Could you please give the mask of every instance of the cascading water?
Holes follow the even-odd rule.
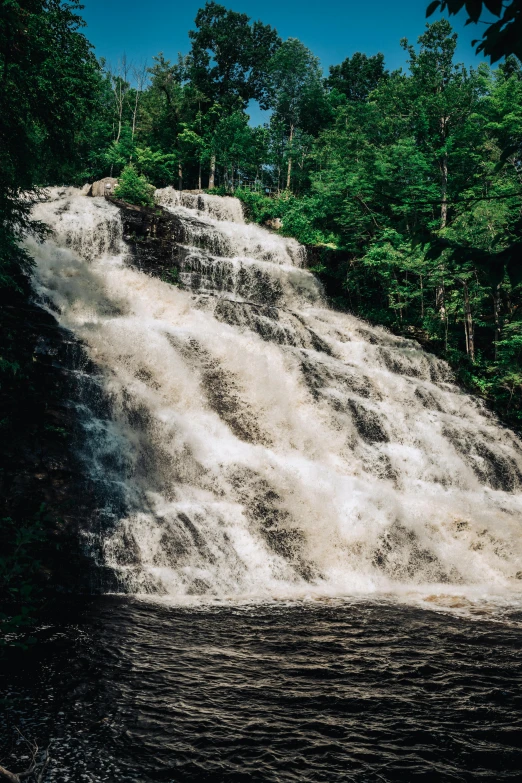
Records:
[[[211,598],[285,597],[409,591],[501,596],[515,600],[522,588],[522,445],[475,401],[454,386],[447,365],[410,342],[326,307],[317,280],[304,267],[304,250],[294,241],[244,222],[238,200],[158,190],[157,201],[177,216],[183,229],[179,288],[134,269],[123,244],[120,211],[113,204],[69,190],[53,190],[48,201],[35,207],[36,216],[54,228],[54,238],[41,244],[27,240],[36,261],[35,289],[61,322],[81,340],[98,370],[111,405],[111,422],[102,426],[94,420],[86,430],[92,473],[106,478],[109,507],[112,490],[125,496],[125,514],[119,514],[101,542],[105,561],[128,591],[166,594],[177,600],[196,595]]]

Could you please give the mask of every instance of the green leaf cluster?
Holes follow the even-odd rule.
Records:
[[[154,207],[154,186],[147,182],[146,178],[142,175],[138,174],[133,164],[127,164],[123,170],[119,178],[117,186],[114,191],[115,197],[134,205]]]

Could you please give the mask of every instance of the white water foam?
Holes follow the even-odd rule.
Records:
[[[173,213],[185,219],[184,228],[188,244],[197,247],[203,246],[219,257],[254,259],[271,263],[302,267],[306,259],[304,249],[295,239],[282,237],[255,224],[245,224],[240,201],[232,197],[186,194],[169,187],[156,191],[155,196],[158,203]]]
[[[174,197],[170,207],[188,227],[198,224],[198,244],[185,252],[201,262],[195,278],[194,263],[185,259],[186,291],[134,270],[122,242],[119,209],[102,199],[90,199],[72,190],[54,191],[49,201],[36,207],[36,216],[55,228],[53,240],[27,243],[36,260],[35,288],[55,310],[60,323],[76,334],[103,375],[105,390],[112,404],[112,424],[99,449],[113,448],[126,467],[120,481],[127,491],[128,511],[102,541],[106,560],[129,591],[163,594],[174,600],[316,597],[380,593],[420,597],[468,595],[471,600],[497,595],[501,601],[517,601],[522,588],[522,444],[478,403],[454,387],[447,365],[410,342],[324,307],[316,279],[301,266],[303,253],[288,249],[288,241],[261,228],[245,225],[237,202],[206,196]],[[221,232],[233,246],[231,258],[215,255],[214,237]],[[251,288],[238,288],[239,274],[246,274]],[[255,270],[258,288],[242,269]],[[103,460],[92,462],[92,473],[103,470]],[[92,426],[93,454],[99,429]]]

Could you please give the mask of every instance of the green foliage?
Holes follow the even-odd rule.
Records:
[[[154,186],[148,183],[145,177],[137,172],[134,164],[127,164],[123,170],[119,178],[117,186],[114,191],[114,195],[118,198],[131,204],[150,207],[154,206]]]
[[[451,14],[457,14],[465,7],[468,17],[467,24],[479,22],[484,9],[489,13],[499,18],[497,22],[485,22],[487,27],[482,36],[482,41],[474,40],[473,45],[477,44],[476,52],[490,57],[492,63],[496,62],[506,56],[515,55],[522,60],[522,4],[521,0],[469,0],[433,0],[428,6],[426,14],[429,18],[438,9],[442,11],[446,10]]]
[[[121,130],[119,141],[113,140],[105,154],[105,161],[114,176],[118,176],[132,159],[136,153],[136,145],[132,135],[131,129],[126,123]]]
[[[44,184],[58,164],[71,159],[76,153],[77,134],[82,124],[95,107],[98,84],[98,67],[89,43],[79,31],[85,22],[74,12],[79,8],[74,4],[63,4],[58,0],[12,0],[3,4],[0,19],[0,71],[2,75],[2,88],[0,92],[0,193],[4,194],[14,186],[26,190],[37,184]]]
[[[310,115],[318,109],[318,104],[323,96],[322,76],[319,61],[298,39],[290,38],[281,45],[271,59],[268,66],[271,79],[271,104],[276,115],[290,128],[303,127],[305,123],[311,125],[313,121]]]
[[[225,105],[232,110],[244,108],[250,99],[258,100],[262,108],[268,108],[269,103],[267,71],[270,58],[282,43],[274,28],[257,21],[252,23],[248,15],[229,10],[215,2],[208,2],[197,13],[195,21],[196,29],[189,32],[192,46],[188,62],[189,75],[193,85],[209,102]]]
[[[149,181],[158,187],[161,187],[173,181],[179,161],[178,155],[171,153],[164,153],[160,150],[154,151],[149,147],[140,148],[138,146],[135,151],[136,167],[141,174]]]
[[[244,205],[246,216],[252,222],[262,224],[268,221],[281,216],[281,200],[278,198],[271,198],[260,192],[246,190],[239,188],[235,190],[234,195],[241,200]]]
[[[234,196],[240,199],[244,205],[246,217],[253,222],[262,224],[279,218],[282,224],[281,233],[297,238],[302,244],[321,246],[326,246],[332,249],[336,249],[338,239],[335,235],[315,227],[314,224],[325,216],[321,212],[321,204],[316,196],[306,196],[298,198],[286,191],[272,197],[268,197],[262,193],[239,188],[234,191]]]
[[[366,101],[373,90],[390,75],[384,66],[384,55],[380,53],[370,57],[357,51],[352,58],[348,57],[339,65],[329,66],[329,76],[325,83],[330,90],[335,90],[351,101]]]
[[[90,45],[79,31],[84,21],[75,13],[76,5],[64,5],[58,0],[11,0],[3,4],[0,16],[0,71],[2,82],[0,99],[0,286],[19,286],[19,274],[27,270],[31,262],[17,244],[17,240],[31,225],[29,214],[33,197],[38,199],[38,186],[47,184],[58,172],[62,173],[74,159],[79,130],[96,104],[98,81],[98,66],[92,54]]]

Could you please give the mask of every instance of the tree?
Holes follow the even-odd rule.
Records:
[[[158,147],[165,152],[172,153],[176,151],[178,159],[178,188],[182,190],[183,180],[183,166],[184,158],[181,147],[180,134],[184,131],[185,123],[191,120],[200,97],[187,81],[187,60],[180,55],[177,62],[173,64],[164,58],[162,52],[153,58],[155,64],[149,69],[152,79],[148,99],[142,101],[142,105],[149,116],[149,140],[153,147]]]
[[[135,136],[139,113],[139,107],[140,99],[147,86],[149,76],[149,72],[146,65],[132,66],[132,72],[135,84],[135,87],[132,88],[133,97],[132,108],[132,139]]]
[[[189,69],[191,82],[206,98],[209,103],[218,103],[231,110],[245,108],[249,100],[256,99],[263,108],[268,108],[267,69],[269,61],[281,42],[276,30],[258,21],[252,23],[248,15],[229,10],[212,0],[197,12],[195,23],[197,29],[189,32],[192,45],[189,57]]]
[[[11,240],[25,225],[31,200],[19,198],[22,191],[31,192],[36,186],[46,184],[53,172],[74,158],[78,133],[87,118],[95,109],[98,80],[98,66],[87,40],[80,31],[84,21],[75,13],[77,5],[64,5],[58,0],[13,0],[3,5],[0,17],[0,71],[2,83],[0,91],[0,217],[3,227],[0,269],[0,279],[9,282],[22,258],[21,252],[14,247]]]
[[[329,71],[329,76],[325,81],[327,88],[336,90],[347,97],[351,101],[366,101],[369,95],[379,84],[383,80],[387,78],[389,74],[384,65],[384,55],[380,53],[370,57],[357,51],[351,58],[347,57],[340,65],[330,66]]]
[[[224,183],[227,188],[233,189],[236,184],[240,185],[241,178],[250,178],[254,176],[262,158],[267,156],[262,144],[265,135],[250,127],[248,123],[248,116],[238,111],[230,115],[223,115],[216,127],[212,147],[215,153],[217,162],[224,168]]]
[[[311,124],[314,111],[324,99],[321,70],[318,59],[298,39],[290,38],[281,45],[270,61],[269,70],[271,81],[271,105],[274,110],[275,118],[281,120],[287,130],[289,150],[287,168],[286,189],[290,190],[293,158],[292,146],[296,129]]]
[[[405,38],[401,43],[409,55],[409,66],[412,78],[408,82],[408,97],[418,113],[417,132],[419,142],[432,151],[436,159],[439,172],[441,203],[441,228],[446,227],[448,210],[449,162],[451,151],[454,146],[452,136],[454,129],[461,126],[465,118],[471,114],[476,93],[473,82],[463,67],[454,63],[454,56],[458,37],[445,19],[426,26],[426,31],[418,40],[420,48],[417,53]]]
[[[149,181],[158,187],[162,187],[167,185],[173,181],[179,164],[178,155],[173,153],[164,153],[159,150],[154,151],[149,147],[140,148],[138,146],[135,151],[136,165],[136,169]]]
[[[125,124],[121,127],[119,138],[111,143],[105,154],[106,163],[110,166],[111,176],[119,174],[122,170],[132,159],[135,153],[136,147],[133,137],[131,127]]]
[[[115,142],[119,142],[121,134],[123,122],[124,111],[126,107],[126,100],[130,87],[129,77],[132,68],[124,52],[118,63],[117,68],[113,73],[109,68],[108,71],[113,91],[114,97],[116,121],[116,133]]]

